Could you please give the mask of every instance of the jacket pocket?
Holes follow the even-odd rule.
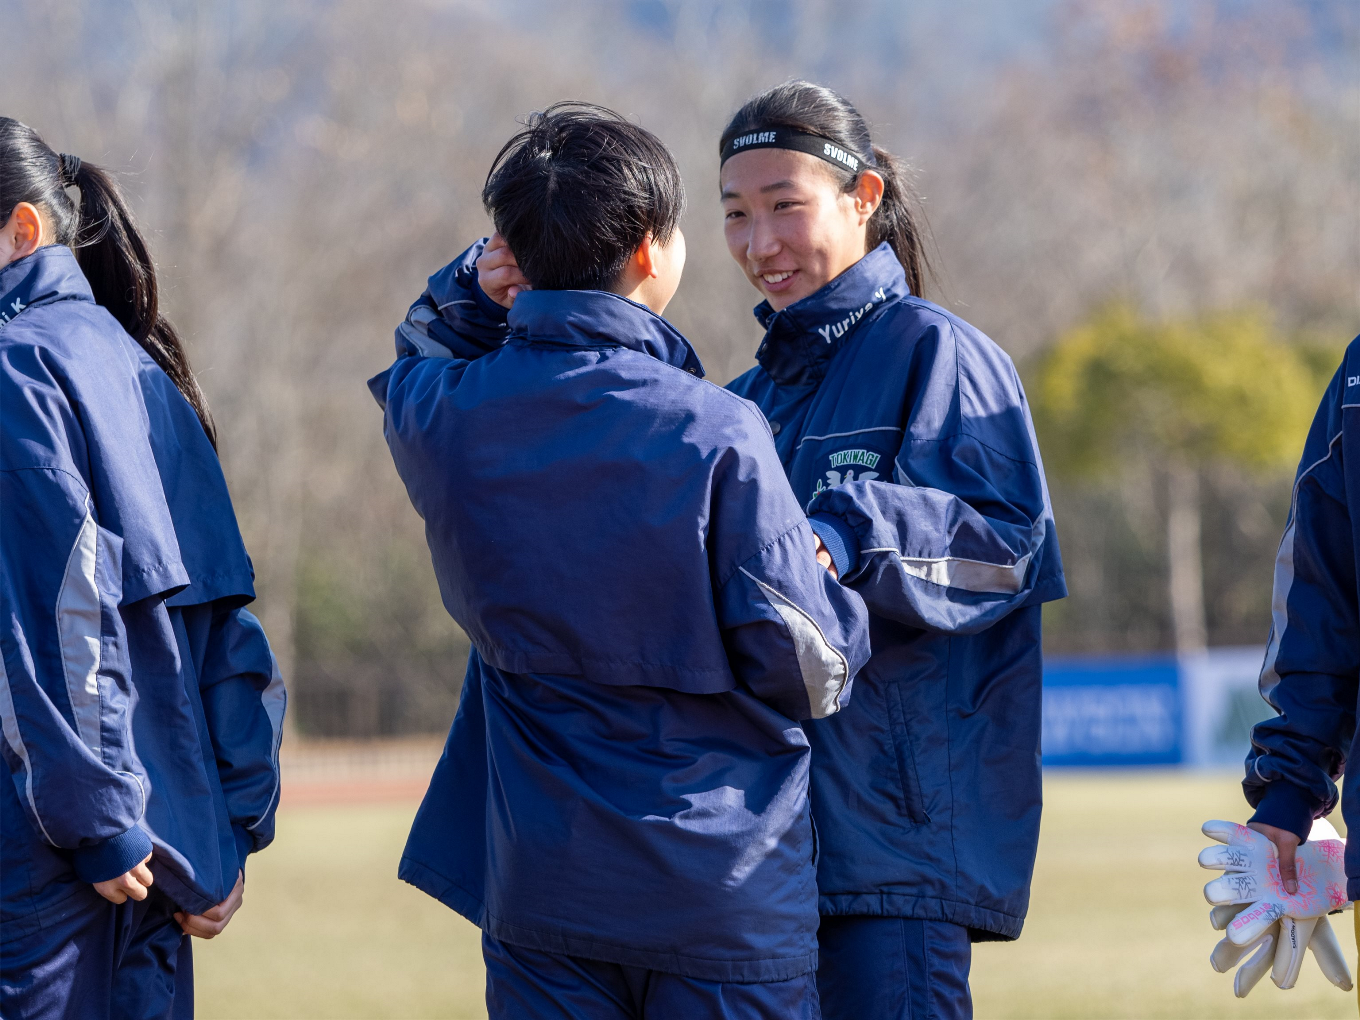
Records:
[[[888,688],[887,696],[891,725],[892,740],[896,756],[906,814],[912,824],[928,823],[930,819],[925,810],[915,751],[909,730],[900,681],[889,681],[884,685]]]

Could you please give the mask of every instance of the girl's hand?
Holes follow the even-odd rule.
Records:
[[[1322,830],[1315,824],[1309,842],[1294,851],[1294,893],[1288,890],[1280,865],[1278,847],[1263,833],[1243,825],[1217,820],[1204,823],[1203,833],[1225,845],[1206,848],[1199,856],[1200,867],[1224,872],[1223,876],[1204,886],[1205,899],[1213,905],[1248,904],[1226,926],[1228,937],[1237,947],[1251,944],[1285,916],[1300,921],[1319,917],[1346,906],[1345,844],[1330,826]],[[1316,838],[1323,833],[1334,838]]]
[[[816,542],[816,557],[818,564],[825,568],[834,580],[839,580],[838,570],[830,553],[825,546],[821,538],[814,533],[814,537]]]
[[[499,233],[493,233],[481,256],[477,259],[478,284],[486,295],[494,302],[509,309],[520,291],[531,289],[529,282],[520,271],[515,257]]]
[[[1299,846],[1299,838],[1292,832],[1262,823],[1248,822],[1247,827],[1265,836],[1276,845],[1280,877],[1286,892],[1292,895],[1298,892],[1296,861],[1296,853]]]
[[[149,853],[145,859],[128,872],[116,878],[92,884],[94,889],[104,898],[115,904],[122,904],[129,898],[139,901],[146,899],[149,888],[154,884],[154,878],[146,863],[152,858]]]
[[[200,915],[190,915],[184,912],[177,912],[173,915],[185,934],[205,939],[211,939],[223,931],[236,911],[240,908],[243,902],[243,872],[238,872],[238,879],[228,897],[219,904]]]

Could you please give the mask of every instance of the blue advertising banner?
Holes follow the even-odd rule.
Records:
[[[1042,759],[1044,766],[1176,765],[1186,760],[1182,704],[1181,675],[1175,656],[1162,656],[1053,659],[1045,662],[1043,691]]]

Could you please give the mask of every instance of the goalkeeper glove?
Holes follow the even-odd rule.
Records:
[[[1203,827],[1204,834],[1228,845],[1207,848],[1198,855],[1203,868],[1224,871],[1225,875],[1205,885],[1204,894],[1209,903],[1216,906],[1244,904],[1244,908],[1227,922],[1227,934],[1232,943],[1242,947],[1257,942],[1274,924],[1287,916],[1297,921],[1321,917],[1346,905],[1346,878],[1344,870],[1344,843],[1338,838],[1310,840],[1297,850],[1298,893],[1286,893],[1279,874],[1276,846],[1264,836],[1244,826],[1222,821],[1209,821]]]
[[[1299,921],[1286,917],[1272,926],[1256,940],[1245,946],[1238,946],[1225,936],[1215,947],[1209,960],[1216,971],[1224,974],[1244,958],[1256,951],[1238,970],[1234,978],[1234,994],[1240,998],[1245,997],[1269,969],[1274,983],[1282,989],[1292,988],[1298,979],[1305,950],[1311,950],[1325,978],[1343,990],[1350,991],[1353,986],[1348,966],[1337,938],[1326,917]],[[1211,910],[1211,923],[1216,930],[1223,930],[1246,905],[1237,904],[1216,907]]]

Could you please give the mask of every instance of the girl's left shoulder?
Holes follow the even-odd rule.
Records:
[[[1019,390],[1019,379],[1011,357],[984,332],[945,308],[925,299],[909,295],[889,304],[870,326],[871,345],[892,357],[909,359],[917,371],[924,370],[952,377],[956,385],[965,386],[985,383],[990,388],[999,384]]]

